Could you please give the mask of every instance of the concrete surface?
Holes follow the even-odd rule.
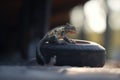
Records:
[[[0,80],[120,80],[120,68],[109,68],[105,67],[101,68],[97,68],[81,67],[76,67],[64,66],[60,67],[56,66],[0,66]]]

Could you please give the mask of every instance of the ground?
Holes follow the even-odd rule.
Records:
[[[77,67],[65,66],[59,67],[61,66],[0,66],[0,80],[19,80],[17,79],[22,80],[120,80],[120,68],[114,68],[106,67],[106,66],[102,68],[97,68],[81,67]]]

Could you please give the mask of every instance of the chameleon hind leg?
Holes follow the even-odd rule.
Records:
[[[49,36],[48,41],[50,43],[58,43],[59,45],[59,40],[58,39],[55,35],[50,37]]]

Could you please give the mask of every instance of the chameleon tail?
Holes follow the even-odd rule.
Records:
[[[37,54],[36,52],[37,56],[39,56],[41,58],[45,66],[47,64],[45,60],[45,59],[41,53],[40,48],[42,44],[42,42],[44,41],[40,40],[37,46]]]

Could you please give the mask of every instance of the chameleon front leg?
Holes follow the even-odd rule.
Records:
[[[70,41],[65,35],[63,38],[64,42],[65,41],[69,43],[70,43]]]
[[[54,35],[54,36],[49,37],[47,41],[48,42],[54,44],[67,44],[71,42],[67,37],[63,37],[65,38],[61,37],[63,38],[63,41],[59,40],[59,38],[58,37]]]
[[[65,42],[70,43],[70,41],[67,37],[65,32],[64,29],[61,33],[61,36]]]
[[[61,35],[63,38],[63,39],[65,42],[75,44],[75,42],[74,41],[69,39],[66,35],[65,32],[62,32]]]
[[[63,36],[63,40],[68,43],[75,44],[75,42],[74,41],[69,39],[67,36]]]

